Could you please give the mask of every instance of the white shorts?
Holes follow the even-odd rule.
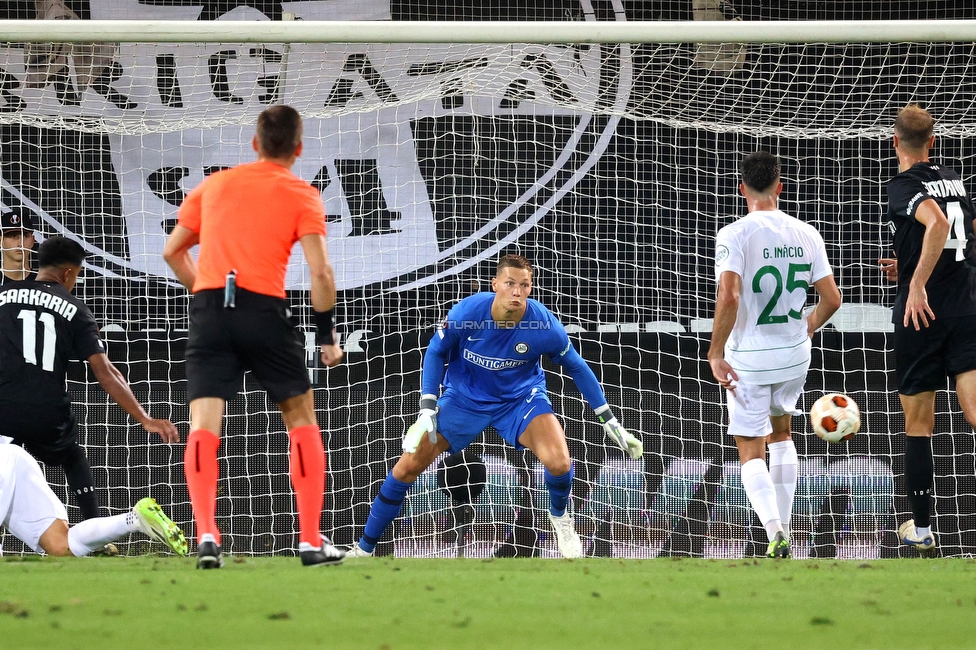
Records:
[[[43,533],[58,519],[67,521],[68,517],[64,505],[56,496],[49,486],[36,460],[21,447],[9,444],[0,444],[0,524],[35,551],[38,551],[38,542]]]
[[[763,437],[773,432],[769,416],[796,415],[802,414],[795,407],[802,393],[806,377],[802,377],[775,384],[752,384],[740,381],[736,385],[735,395],[726,390],[729,415],[729,434],[734,436],[749,437]]]

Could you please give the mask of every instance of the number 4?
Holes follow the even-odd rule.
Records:
[[[36,324],[38,319],[44,326],[42,361],[41,366],[44,371],[54,372],[56,345],[56,332],[54,315],[48,312],[42,312],[39,318],[36,311],[24,309],[19,312],[18,318],[23,320],[23,351],[25,362],[37,366],[36,347],[36,335],[37,331]]]
[[[946,206],[946,215],[950,224],[950,233],[944,245],[944,249],[956,249],[955,261],[961,261],[964,259],[966,246],[965,215],[959,202],[949,202]]]

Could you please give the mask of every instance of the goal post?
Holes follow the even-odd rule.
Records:
[[[156,417],[170,417],[187,433],[184,357],[188,299],[159,256],[185,194],[212,172],[253,159],[250,142],[259,111],[278,102],[295,106],[305,119],[304,152],[293,171],[321,191],[339,292],[337,314],[346,361],[337,369],[318,368],[313,337],[308,338],[308,366],[329,455],[324,532],[345,545],[361,534],[370,502],[400,450],[400,437],[416,415],[422,352],[452,303],[488,287],[499,254],[524,254],[536,264],[534,295],[557,314],[603,385],[617,418],[644,441],[645,456],[634,462],[611,445],[570,379],[546,360],[548,387],[577,468],[572,501],[587,553],[623,557],[690,555],[737,557],[755,552],[759,537],[741,484],[735,445],[725,432],[725,402],[706,362],[715,292],[713,250],[716,231],[744,213],[736,171],[743,156],[764,147],[783,162],[782,208],[819,228],[847,304],[815,341],[804,407],[826,392],[849,393],[862,408],[862,432],[846,445],[828,445],[814,436],[804,418],[794,418],[794,435],[802,461],[792,529],[797,556],[878,557],[900,553],[893,531],[906,516],[903,480],[904,423],[894,386],[890,316],[893,291],[875,266],[891,247],[884,215],[886,181],[898,171],[889,140],[896,109],[913,100],[933,110],[939,138],[935,155],[969,179],[976,164],[976,86],[971,67],[976,21],[633,21],[616,1],[608,12],[582,0],[579,20],[538,22],[368,21],[215,21],[172,20],[0,21],[0,203],[34,212],[40,238],[60,233],[80,241],[90,254],[78,293],[96,314],[111,356]],[[406,556],[555,555],[541,467],[531,454],[506,447],[490,429],[464,459],[485,482],[469,507],[440,488],[435,465],[420,477],[379,550]],[[296,551],[296,517],[288,476],[287,441],[275,407],[248,377],[243,394],[228,404],[217,513],[228,551],[260,554]],[[103,505],[114,513],[151,494],[192,533],[180,448],[149,440],[78,366],[68,382]],[[947,554],[976,554],[976,454],[974,436],[951,391],[937,397],[935,528]],[[308,273],[299,255],[288,270],[289,299],[309,332]]]

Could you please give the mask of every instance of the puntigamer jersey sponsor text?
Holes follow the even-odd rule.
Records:
[[[448,366],[443,382],[444,387],[456,389],[470,399],[479,402],[499,403],[521,398],[532,393],[533,388],[545,389],[545,377],[540,362],[541,355],[549,355],[557,364],[569,350],[571,345],[564,327],[548,309],[536,300],[527,299],[525,316],[513,327],[499,327],[491,317],[491,307],[495,293],[484,292],[463,299],[450,310],[445,323],[435,334],[430,345],[433,350],[448,350]]]

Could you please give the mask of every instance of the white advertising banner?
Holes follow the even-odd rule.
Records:
[[[297,107],[305,119],[304,152],[292,171],[320,189],[329,224],[329,249],[340,290],[383,282],[401,289],[454,273],[488,257],[532,228],[585,174],[601,156],[616,126],[616,118],[594,120],[600,110],[622,113],[629,95],[631,73],[628,46],[602,47],[481,45],[201,44],[0,45],[0,69],[6,89],[0,96],[0,121],[106,134],[121,200],[121,216],[128,237],[125,255],[95,249],[91,239],[71,232],[106,264],[92,268],[109,275],[146,275],[174,280],[160,254],[183,197],[210,172],[256,159],[251,143],[257,114],[271,104],[284,103]],[[513,152],[520,195],[473,231],[439,243],[437,222],[473,215],[435,215],[429,190],[434,179],[425,179],[412,128],[418,119],[456,116],[510,120],[516,115],[540,119],[571,118],[572,130],[553,143],[552,164],[544,167]],[[198,19],[208,6],[179,0],[90,0],[91,18]],[[282,11],[304,20],[389,20],[389,0],[311,0],[279,3]],[[28,191],[4,179],[5,203],[20,201],[46,223],[41,232],[66,232],[67,226],[30,200]],[[244,1],[218,19],[266,20],[268,15],[249,5],[279,5]],[[301,254],[295,256],[288,277],[289,288],[307,287]],[[467,175],[492,175],[492,164],[486,164]],[[483,135],[473,133],[475,146]]]

